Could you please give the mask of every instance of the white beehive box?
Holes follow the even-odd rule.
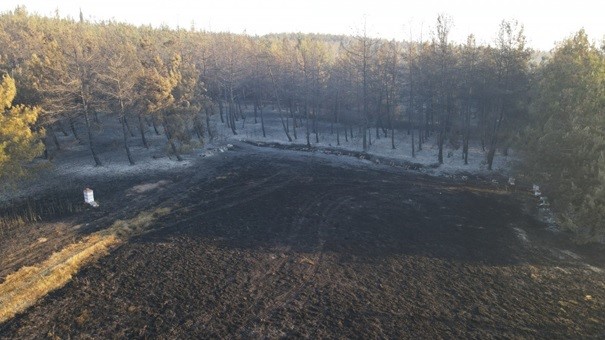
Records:
[[[94,197],[93,190],[89,188],[85,188],[83,192],[84,196],[84,199],[85,203],[92,204],[90,203],[94,202]]]
[[[88,188],[84,189],[84,202],[96,208],[100,207],[98,206],[100,205],[96,202],[95,201],[95,197],[93,192],[91,188]]]
[[[98,203],[94,201],[94,197],[93,190],[89,188],[85,188],[83,192],[84,196],[84,202],[96,208],[99,207]]]

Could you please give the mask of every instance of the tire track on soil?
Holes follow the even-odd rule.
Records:
[[[299,253],[295,253],[280,262],[278,267],[279,271],[287,269],[296,273],[283,273],[279,276],[266,274],[275,272],[274,268],[268,271],[256,270],[257,273],[263,272],[254,276],[259,280],[254,283],[256,295],[254,306],[261,308],[254,316],[249,318],[240,325],[236,333],[240,334],[246,330],[252,335],[266,336],[273,333],[267,331],[263,326],[280,324],[279,312],[289,306],[302,310],[307,307],[308,300],[295,306],[294,301],[300,297],[303,291],[313,286],[321,265],[324,259],[324,252],[327,235],[325,230],[333,223],[341,208],[350,201],[351,197],[342,197],[341,186],[336,186],[316,197],[308,200],[302,209],[300,209],[293,220],[292,227],[289,233],[289,240],[303,239],[310,226],[315,225],[316,240],[315,245],[310,252],[314,256],[303,256]],[[266,296],[266,291],[270,291],[277,282],[287,277],[294,277],[299,278],[293,286],[277,295],[272,297],[267,301],[262,301]],[[316,211],[316,215],[320,220],[315,223],[307,216]],[[302,269],[296,268],[302,265],[306,266]],[[317,210],[318,206],[322,206],[321,210]],[[326,206],[325,202],[329,202]]]

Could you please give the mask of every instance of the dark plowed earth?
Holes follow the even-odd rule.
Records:
[[[387,338],[516,337],[564,338],[605,336],[605,275],[602,270],[603,253],[572,246],[563,234],[553,234],[527,212],[525,194],[495,190],[492,186],[427,176],[397,168],[342,161],[338,157],[245,147],[226,153],[213,174],[193,172],[159,192],[157,199],[113,201],[115,209],[142,208],[140,201],[172,208],[172,213],[159,220],[154,231],[133,239],[78,274],[71,283],[0,327],[1,336],[18,338],[53,336],[66,337],[255,338],[301,337]]]

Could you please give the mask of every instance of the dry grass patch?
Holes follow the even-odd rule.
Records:
[[[167,214],[170,212],[170,208],[159,208],[153,211],[147,211],[140,213],[132,219],[124,220],[117,220],[107,229],[100,233],[107,233],[116,235],[123,238],[128,238],[137,235],[139,235],[149,230],[151,226],[158,218]]]
[[[160,188],[164,187],[171,183],[170,181],[166,180],[160,180],[160,181],[152,183],[147,183],[134,186],[130,189],[129,190],[127,195],[139,194],[154,190]]]
[[[49,259],[36,266],[24,267],[7,277],[4,283],[0,287],[0,324],[32,305],[39,299],[54,290],[63,287],[84,264],[107,253],[109,247],[118,243],[119,239],[113,235],[102,236],[98,235],[92,235],[84,240],[66,247],[62,250],[53,254]]]
[[[35,266],[27,266],[8,276],[0,286],[0,323],[4,322],[21,312],[52,291],[62,287],[86,264],[107,254],[112,247],[133,236],[141,234],[149,230],[154,221],[158,218],[169,213],[171,209],[162,208],[149,212],[143,212],[131,219],[117,221],[109,228],[86,237],[79,242],[68,245],[60,251],[53,254],[45,261]]]
[[[468,186],[448,186],[446,187],[442,187],[442,189],[455,192],[466,191],[475,193],[486,194],[509,195],[515,188],[506,189],[508,188],[487,188]]]

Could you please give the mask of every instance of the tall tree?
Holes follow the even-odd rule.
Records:
[[[40,107],[29,107],[22,105],[13,106],[13,101],[16,95],[16,88],[14,80],[9,75],[4,75],[0,82],[0,178],[16,178],[22,176],[26,173],[27,169],[24,165],[35,157],[41,154],[43,146],[40,140],[43,136],[43,131],[35,132],[33,128],[40,112]]]
[[[128,144],[129,133],[127,125],[127,113],[134,110],[137,99],[135,89],[137,77],[141,76],[142,68],[136,54],[136,48],[130,39],[128,39],[128,33],[123,27],[117,27],[113,30],[106,30],[103,45],[109,47],[102,52],[102,58],[106,62],[106,66],[97,75],[98,81],[95,85],[95,89],[108,107],[119,119],[122,127],[123,137],[123,144],[129,163],[134,166],[135,163]]]
[[[327,52],[323,44],[318,40],[304,37],[306,38],[299,38],[297,42],[296,48],[299,54],[299,66],[302,76],[301,84],[303,96],[304,109],[306,118],[306,137],[307,145],[310,146],[310,132],[314,130],[316,138],[316,143],[319,142],[319,135],[317,123],[325,79],[325,68],[327,64]],[[312,114],[313,118],[313,127],[311,130],[309,119]]]
[[[450,17],[443,15],[439,15],[437,19],[436,33],[436,37],[433,42],[437,65],[436,66],[436,75],[438,90],[438,101],[437,109],[439,113],[439,128],[437,144],[438,144],[438,163],[443,164],[443,151],[444,145],[451,122],[454,108],[454,69],[455,61],[451,44],[449,40],[449,36],[452,24]]]
[[[554,51],[552,58],[545,63],[538,74],[538,81],[531,113],[531,123],[522,140],[522,146],[526,153],[525,162],[528,172],[545,184],[553,200],[553,204],[563,225],[581,233],[588,239],[603,239],[605,232],[602,222],[605,218],[605,134],[603,130],[605,123],[605,55],[591,43],[583,29],[572,37],[562,42]]]
[[[75,115],[84,117],[87,135],[88,146],[96,166],[102,165],[95,147],[91,115],[95,105],[93,93],[93,87],[101,64],[99,56],[99,44],[95,36],[88,28],[86,23],[81,22],[76,25],[60,28],[56,31],[58,39],[52,38],[46,46],[41,56],[33,55],[29,66],[36,71],[31,73],[34,86],[41,96],[41,105],[44,111],[50,114],[66,114],[71,116]]]
[[[462,113],[463,127],[463,153],[464,165],[468,164],[469,145],[471,134],[471,122],[474,100],[478,88],[476,73],[477,75],[477,66],[479,55],[474,35],[470,34],[467,38],[467,42],[462,48],[460,64],[460,84],[459,88],[462,105],[461,109]]]
[[[529,88],[529,65],[530,51],[526,48],[523,26],[515,21],[503,21],[500,26],[494,58],[496,66],[496,103],[494,107],[491,124],[489,147],[487,157],[488,169],[492,169],[493,161],[496,150],[502,140],[508,137],[507,134],[511,134],[516,127],[514,121],[524,115],[527,107],[527,92]]]
[[[154,58],[143,62],[143,71],[136,79],[136,83],[134,87],[135,94],[137,99],[136,104],[137,109],[141,123],[143,125],[142,121],[144,116],[160,115],[162,110],[168,107],[174,103],[174,98],[172,95],[172,91],[176,84],[173,79],[169,76],[166,66],[157,54]],[[148,148],[143,126],[141,128],[141,132],[144,144]]]
[[[398,105],[398,98],[401,91],[399,75],[400,71],[400,62],[399,57],[401,53],[395,41],[379,45],[377,56],[377,62],[379,65],[379,72],[380,88],[378,117],[376,127],[376,138],[379,138],[378,130],[380,125],[386,131],[384,119],[388,121],[388,127],[391,131],[391,148],[395,150],[395,135],[394,122],[396,118],[396,109]],[[408,109],[409,124],[412,124],[412,95],[413,88],[410,77],[408,81],[410,98]],[[414,152],[413,146],[414,142],[412,134],[412,156]]]
[[[348,45],[341,45],[347,53],[350,65],[356,70],[358,87],[360,88],[359,93],[359,99],[362,109],[360,119],[363,132],[363,150],[367,152],[368,146],[368,130],[370,122],[370,92],[372,77],[371,70],[376,54],[376,48],[378,41],[369,37],[365,24],[360,35],[356,35]]]

